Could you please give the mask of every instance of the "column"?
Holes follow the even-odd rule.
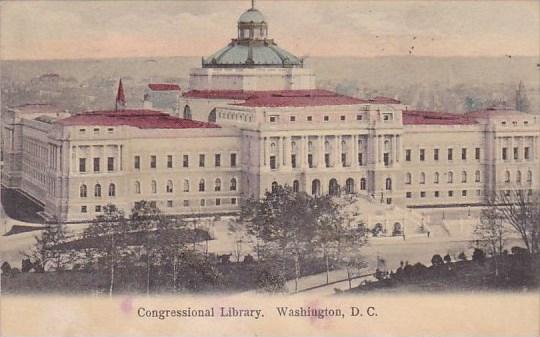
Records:
[[[358,136],[356,135],[351,135],[351,143],[352,141],[351,147],[352,151],[351,160],[351,166],[354,167],[358,167]]]
[[[380,163],[382,162],[382,154],[383,150],[382,145],[382,137],[380,134],[377,138],[377,145],[378,149],[377,151],[378,155],[377,162]]]
[[[283,165],[285,167],[289,167],[290,160],[291,154],[291,137],[284,137],[283,140],[284,145],[283,154],[284,152]]]
[[[277,140],[277,149],[278,151],[276,159],[277,164],[277,168],[281,168],[284,159],[283,150],[283,139],[280,135]]]
[[[397,135],[396,136],[396,162],[399,163],[401,159],[401,136]]]
[[[118,162],[119,160],[118,166],[118,170],[122,171],[123,169],[123,145],[120,145],[119,153],[119,157]]]
[[[301,168],[305,168],[305,159],[304,161],[305,153],[305,149],[304,144],[305,140],[305,136],[300,136],[299,140],[298,141],[298,165]]]
[[[309,147],[308,149],[309,136],[304,136],[304,156],[303,154],[304,165],[307,169],[308,166],[308,161]]]
[[[334,145],[333,149],[334,154],[333,159],[333,167],[335,167],[339,166],[340,161],[339,144],[339,137],[336,135],[334,135]]]
[[[508,151],[509,159],[512,161],[514,161],[514,138],[515,137],[511,136],[509,138],[509,145],[510,149]],[[519,157],[519,151],[518,153],[518,159]]]
[[[263,166],[266,167],[267,167],[268,163],[268,137],[264,137],[263,148],[263,158],[264,162]]]
[[[391,160],[392,166],[397,162],[396,157],[397,157],[396,144],[396,135],[392,135],[392,143],[391,141],[392,153]]]
[[[325,141],[325,136],[319,136],[318,139],[319,143],[318,150],[318,160],[317,164],[319,168],[325,167],[324,162],[325,149],[324,145]]]

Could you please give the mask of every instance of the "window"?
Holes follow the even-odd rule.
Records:
[[[86,198],[87,196],[87,186],[83,184],[83,185],[80,186],[80,197],[82,198]]]
[[[86,172],[86,158],[79,158],[79,172]]]
[[[386,190],[392,190],[392,183],[391,178],[386,178],[385,185]]]
[[[79,129],[79,131],[81,134],[85,134],[86,130],[87,129]]]
[[[360,181],[360,190],[366,190],[366,180],[365,178],[361,178]]]
[[[94,128],[93,130],[94,134],[99,134],[100,129],[98,128]]]
[[[425,173],[423,172],[422,171],[420,175],[420,179],[419,183],[421,184],[425,184]]]
[[[201,207],[205,207],[206,205],[206,200],[205,199],[201,199],[200,201],[200,205]]]
[[[95,212],[98,213],[102,211],[102,209],[100,205],[96,205],[95,208]]]
[[[524,147],[524,158],[525,160],[529,160],[530,158],[530,148],[528,147]]]
[[[215,167],[220,167],[221,165],[221,154],[217,153],[216,155],[215,153],[214,159],[214,163]]]
[[[324,157],[325,161],[325,167],[328,167],[326,168],[330,167],[330,155],[329,153],[325,153]]]
[[[434,149],[434,161],[438,161],[439,159],[439,149]]]
[[[435,184],[439,184],[440,176],[438,172],[435,172],[434,177],[434,182]]]
[[[221,204],[221,199],[220,198],[216,198],[215,200],[215,204],[216,206],[220,206]]]
[[[410,173],[406,173],[405,182],[405,184],[412,184],[412,174]]]
[[[300,189],[300,185],[298,180],[294,180],[293,183],[293,192],[298,193]]]
[[[183,187],[183,191],[185,192],[189,192],[190,190],[190,184],[188,179],[184,179]]]
[[[358,153],[358,165],[362,166],[363,164],[363,153]]]
[[[199,167],[205,167],[205,155],[203,154],[199,154]]]
[[[114,171],[114,157],[108,157],[107,160],[107,169],[109,172]]]
[[[173,208],[173,201],[171,200],[167,200],[167,207],[171,208],[172,206]]]
[[[508,160],[508,156],[507,149],[508,148],[504,147],[502,149],[502,160]]]
[[[152,193],[155,193],[153,194],[157,193],[157,182],[154,180],[152,180],[151,185],[151,189]]]
[[[425,149],[420,149],[419,153],[419,157],[420,161],[424,161],[425,159]]]
[[[236,205],[237,203],[237,198],[231,198],[231,203],[232,205]]]
[[[236,167],[237,165],[237,154],[235,153],[231,153],[230,156],[230,166],[232,167]]]
[[[420,197],[423,198],[427,197],[426,196],[426,192],[425,191],[421,191],[420,193]]]
[[[296,158],[296,154],[291,154],[291,164],[292,168],[296,168],[297,167]]]
[[[480,182],[481,180],[481,174],[479,170],[478,170],[476,171],[475,172],[475,182]]]
[[[111,183],[110,185],[109,183],[108,194],[110,197],[114,197],[116,195],[116,191],[115,184]]]
[[[438,198],[439,196],[439,191],[434,191],[434,197]]]
[[[513,158],[514,160],[518,160],[519,158],[519,149],[518,147],[514,147],[513,150]]]
[[[410,192],[406,192],[406,198],[412,198],[412,193]]]
[[[94,192],[94,196],[97,197],[101,197],[101,186],[100,184],[96,184],[95,187]]]
[[[356,116],[356,120],[362,120],[362,115],[361,114],[357,114]]]
[[[185,207],[189,207],[190,203],[189,200],[183,200],[183,206]]]
[[[521,184],[522,178],[522,176],[521,171],[518,170],[516,174],[516,183]]]
[[[135,192],[136,194],[140,194],[141,192],[141,186],[139,181],[136,181],[135,184]]]
[[[183,118],[186,119],[187,119],[191,120],[192,118],[192,113],[190,108],[189,105],[186,105],[184,108],[183,114]]]
[[[140,156],[136,155],[138,156],[134,156],[134,168],[136,169],[140,169]]]
[[[467,150],[466,148],[462,148],[461,155],[461,159],[463,160],[467,160]]]
[[[323,119],[325,121],[329,121],[329,116],[325,115]]]
[[[276,169],[276,157],[274,156],[270,156],[270,168],[272,169]]]
[[[465,197],[467,196],[467,190],[462,190],[462,196]]]
[[[167,168],[173,168],[173,156],[171,155],[167,155]]]
[[[236,178],[232,178],[230,181],[230,191],[236,191],[237,189],[237,182]]]
[[[451,190],[449,191],[448,192],[448,197],[453,197],[453,191]]]
[[[173,193],[173,182],[170,180],[168,180],[166,186],[166,192],[169,193]]]
[[[449,171],[448,174],[448,178],[447,182],[449,183],[453,183],[453,172]]]
[[[183,155],[183,166],[184,168],[188,168],[189,166],[189,155],[185,155],[187,154]]]
[[[95,172],[99,172],[100,170],[100,159],[101,158],[97,157],[93,159],[93,171]]]
[[[205,180],[203,179],[201,179],[199,183],[199,192],[204,192],[205,190]]]
[[[296,119],[295,116],[290,116],[290,120],[291,122],[295,122]]]
[[[510,173],[507,169],[507,171],[505,171],[505,178],[504,182],[506,183],[510,183]]]
[[[221,191],[221,179],[217,178],[216,180],[215,178],[215,182],[214,191],[218,192]]]
[[[466,171],[462,171],[461,180],[462,183],[466,183],[467,181],[467,173]]]
[[[451,149],[448,149],[447,156],[448,161],[452,161],[453,159],[453,149],[449,148]]]
[[[113,133],[114,129],[112,128],[107,128],[107,132],[109,133]]]
[[[342,115],[341,114],[340,119],[341,121],[345,121],[346,120],[346,116]]]
[[[275,116],[270,116],[270,118],[269,119],[271,123],[275,123],[277,121],[277,117]]]
[[[152,168],[156,168],[157,166],[157,157],[155,155],[151,155],[150,158],[150,167]]]
[[[413,152],[409,149],[405,150],[405,160],[407,161],[411,161],[411,152]]]
[[[532,172],[530,169],[527,174],[527,183],[530,183],[528,184],[532,183]]]
[[[81,206],[81,213],[87,213],[87,206]]]
[[[312,154],[308,154],[308,166],[309,168],[313,168],[314,164],[313,166],[313,156]]]
[[[278,184],[275,180],[273,183],[272,181],[271,188],[272,192],[273,192],[277,191],[278,185]]]
[[[475,148],[475,160],[480,160],[481,156],[480,152],[480,148],[476,147],[478,148]]]
[[[307,116],[307,121],[312,121],[312,116]]]

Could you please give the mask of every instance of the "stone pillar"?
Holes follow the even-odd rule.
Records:
[[[266,167],[267,167],[268,163],[268,137],[264,137],[263,148],[263,154],[264,162],[263,166]]]
[[[264,167],[265,165],[265,138],[263,137],[262,136],[259,140],[259,165],[260,167]]]
[[[277,168],[281,168],[284,159],[283,150],[283,139],[280,135],[280,137],[278,137],[276,147],[278,152],[276,158]]]
[[[509,138],[509,148],[510,148],[508,152],[510,161],[514,161],[514,138],[515,137],[511,136]],[[519,157],[519,151],[518,153],[518,159]]]
[[[284,137],[283,140],[284,146],[283,151],[284,155],[283,160],[283,166],[285,167],[289,167],[290,160],[291,154],[291,137]]]
[[[380,163],[382,162],[383,147],[382,146],[383,138],[380,134],[377,139],[377,143],[378,149],[377,151],[378,155],[377,162]]]
[[[351,166],[354,167],[358,167],[358,152],[359,154],[358,145],[358,135],[351,135],[351,140],[352,144],[351,149],[352,147]]]
[[[391,159],[392,167],[397,161],[397,153],[396,146],[397,142],[396,139],[396,135],[392,135],[391,149],[392,151]]]
[[[396,135],[396,162],[399,163],[401,159],[401,137],[400,135]]]
[[[333,167],[335,167],[339,166],[340,160],[339,145],[339,137],[336,135],[334,135],[334,145],[333,150],[334,154],[333,159]]]
[[[305,155],[306,157],[305,150],[305,136],[300,136],[298,150],[299,148],[298,159],[298,163],[300,168],[305,168]]]
[[[317,139],[318,144],[316,148],[317,148],[317,168],[323,168],[324,166],[324,136],[320,135],[319,135]]]

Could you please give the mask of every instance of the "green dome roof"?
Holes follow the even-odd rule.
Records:
[[[209,67],[231,67],[236,66],[287,67],[302,66],[304,61],[285,50],[270,42],[259,45],[244,45],[233,42],[228,46],[220,50],[203,60],[203,65]]]
[[[250,8],[252,9],[249,9],[240,16],[238,20],[239,23],[248,23],[252,22],[255,23],[259,23],[266,22],[266,20],[263,14],[258,10],[254,8]]]

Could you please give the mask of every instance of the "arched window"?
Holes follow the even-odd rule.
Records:
[[[183,191],[185,192],[189,192],[190,190],[190,183],[188,179],[184,179],[183,186]]]
[[[320,189],[320,181],[317,179],[316,179],[312,181],[312,195],[314,195],[319,196],[321,192]]]
[[[95,187],[94,192],[94,196],[97,197],[101,197],[101,186],[100,184],[96,184]]]
[[[480,182],[481,180],[481,174],[479,170],[478,170],[476,171],[475,172],[475,182]]]
[[[509,170],[505,171],[505,183],[510,183],[510,178],[511,180],[510,176],[510,172],[508,171]]]
[[[308,141],[308,153],[312,153],[313,151],[313,145],[312,141]]]
[[[348,178],[346,181],[346,192],[347,194],[351,194],[355,192],[354,189],[354,180],[352,178]]]
[[[293,192],[298,193],[300,188],[300,185],[298,180],[294,180],[293,183]]]
[[[136,181],[135,184],[135,192],[136,194],[140,194],[141,192],[141,185],[139,181]]]
[[[272,154],[275,154],[276,152],[276,143],[274,142],[272,142],[270,146],[270,150]]]
[[[454,172],[450,171],[448,173],[448,183],[453,183],[453,173]]]
[[[435,172],[434,177],[434,182],[435,184],[439,184],[439,182],[440,176],[438,172]]]
[[[346,141],[343,140],[341,143],[342,151],[342,153],[346,153],[347,151],[347,145]]]
[[[324,146],[325,153],[329,153],[330,151],[330,145],[329,141],[325,141]]]
[[[421,184],[425,184],[425,173],[423,172],[421,172],[420,177],[419,183]]]
[[[186,105],[184,108],[183,114],[183,118],[186,119],[192,120],[190,119],[192,119],[192,115],[191,110],[189,106],[190,105]]]
[[[204,192],[205,190],[205,180],[203,179],[201,179],[199,183],[199,192]]]
[[[406,173],[405,182],[405,184],[412,184],[412,174],[410,173]]]
[[[530,169],[527,173],[527,183],[532,183],[533,178],[532,177],[532,172]]]
[[[292,153],[296,153],[297,151],[297,146],[296,142],[292,141],[291,144],[291,151]]]
[[[360,181],[360,190],[366,190],[366,180],[365,178],[361,178]]]
[[[522,175],[520,170],[518,170],[516,174],[516,183],[521,184],[522,179]]]
[[[275,181],[273,182],[272,182],[271,186],[272,192],[273,192],[277,191],[278,185],[279,184]]]
[[[80,197],[82,198],[86,198],[87,196],[87,186],[83,184],[83,185],[80,186]]]
[[[217,192],[221,191],[221,179],[217,178],[216,177],[215,182],[214,190]]]
[[[152,180],[151,185],[151,189],[152,193],[157,193],[157,182],[154,180]]]
[[[461,181],[462,183],[466,183],[467,181],[467,173],[466,171],[462,171],[462,177]]]
[[[237,189],[237,182],[236,178],[232,178],[230,181],[230,191],[236,191]]]
[[[385,184],[386,190],[392,190],[392,182],[391,178],[386,178],[386,180]]]
[[[216,108],[215,108],[211,110],[208,116],[208,122],[213,123],[217,122],[216,121]]]
[[[331,195],[335,195],[339,194],[339,185],[336,179],[332,178],[329,182],[329,194]]]
[[[115,184],[111,183],[110,185],[109,183],[108,194],[110,197],[114,197],[116,193],[115,188]]]
[[[170,180],[168,180],[166,186],[166,192],[168,193],[172,193],[173,191],[173,182]]]

